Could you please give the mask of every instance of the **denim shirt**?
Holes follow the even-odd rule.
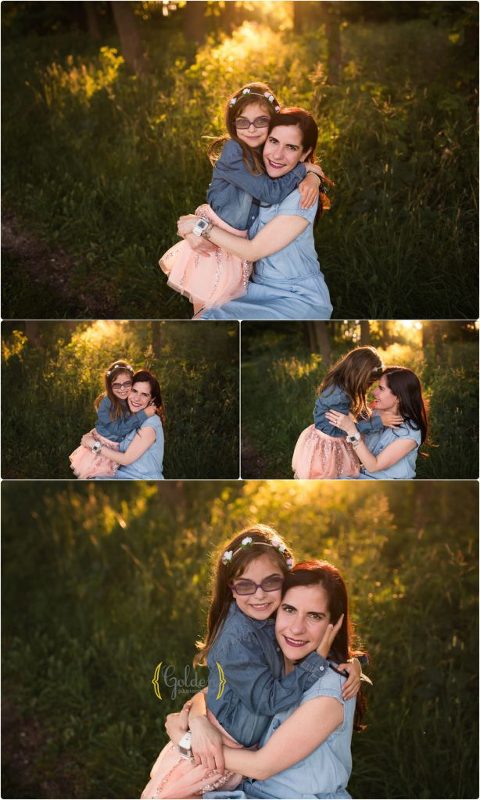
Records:
[[[235,140],[227,140],[223,148],[221,155],[214,168],[212,178],[207,194],[208,203],[221,219],[238,230],[247,230],[258,216],[260,203],[277,204],[287,197],[306,176],[306,169],[303,164],[299,164],[287,174],[274,179],[265,174],[255,176],[249,172],[243,161],[243,152],[241,146]]]
[[[335,438],[341,438],[346,436],[345,432],[332,424],[325,418],[325,414],[328,410],[333,409],[347,415],[351,409],[352,401],[345,391],[339,385],[331,385],[324,390],[317,399],[314,409],[314,424],[317,429],[326,434]],[[372,415],[371,419],[360,419],[356,424],[357,430],[361,433],[368,433],[380,431],[384,428],[380,415]]]
[[[111,419],[110,414],[112,407],[110,399],[106,396],[102,400],[97,410],[97,420],[95,426],[96,431],[101,435],[115,442],[120,442],[128,433],[138,430],[148,417],[143,409],[133,415],[129,410],[126,401],[120,401],[123,412],[123,416],[115,420]]]
[[[415,478],[416,472],[416,462],[418,453],[418,449],[421,443],[421,431],[417,428],[408,420],[404,420],[402,424],[398,426],[385,428],[379,433],[375,432],[370,434],[365,437],[365,443],[367,447],[374,456],[377,456],[391,444],[400,439],[412,439],[415,443],[415,447],[409,452],[394,464],[387,468],[374,472],[370,472],[364,468],[361,469],[361,477],[379,480],[384,479],[411,479]]]
[[[325,675],[329,663],[316,653],[309,654],[289,675],[282,677],[284,658],[275,639],[274,621],[270,619],[263,621],[252,619],[239,610],[236,603],[232,602],[223,625],[207,657],[209,671],[207,705],[218,721],[236,741],[247,747],[257,743],[267,728],[273,715],[300,702],[303,693]]]

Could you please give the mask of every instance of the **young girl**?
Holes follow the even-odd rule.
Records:
[[[97,412],[97,418],[95,426],[96,440],[102,445],[118,450],[118,444],[127,434],[140,428],[144,421],[156,413],[156,409],[153,405],[137,413],[132,414],[128,409],[127,400],[131,389],[134,370],[126,361],[119,360],[112,363],[105,372],[104,379],[105,391],[96,398],[94,406]],[[70,466],[77,478],[111,477],[115,475],[118,465],[99,453],[94,443],[93,449],[80,445],[70,456]]]
[[[219,140],[225,142],[220,157],[214,167],[212,180],[207,193],[208,202],[194,212],[202,218],[190,238],[191,246],[187,239],[176,244],[163,255],[159,262],[161,268],[169,276],[168,283],[172,288],[188,296],[194,306],[195,315],[206,308],[220,305],[245,294],[252,269],[251,263],[218,248],[199,238],[202,233],[201,225],[210,222],[235,235],[246,237],[247,231],[258,215],[260,203],[275,204],[284,199],[300,184],[303,207],[310,207],[316,200],[323,173],[320,167],[311,163],[298,165],[287,175],[274,179],[265,174],[259,150],[266,141],[270,119],[281,108],[267,84],[254,82],[244,86],[229,99],[226,109],[226,127],[230,138]],[[305,179],[307,172],[311,172],[315,175]]]
[[[213,578],[213,593],[208,616],[207,637],[195,659],[195,665],[206,660],[209,671],[206,718],[200,711],[196,716],[190,715],[193,753],[197,742],[205,742],[212,734],[205,731],[205,727],[218,738],[220,753],[222,742],[230,747],[251,747],[258,742],[274,714],[299,702],[304,692],[324,675],[329,665],[325,658],[337,629],[332,626],[316,652],[310,653],[292,673],[282,677],[283,659],[276,643],[273,616],[280,604],[283,580],[293,565],[293,557],[288,547],[273,529],[263,525],[256,525],[243,531],[222,547]],[[202,793],[216,788],[233,789],[241,781],[241,776],[230,772],[223,773],[223,765],[210,758],[210,766],[191,760],[190,736],[179,744],[184,754],[170,741],[161,752],[151,772],[151,778],[141,798],[201,797]],[[341,665],[353,674],[347,686],[347,694],[359,687],[360,666],[358,662]],[[195,697],[201,703],[204,695]]]
[[[296,444],[292,460],[292,468],[296,479],[336,479],[358,475],[360,465],[351,443],[360,438],[360,434],[380,430],[384,427],[400,424],[402,420],[399,416],[388,412],[380,412],[372,417],[366,402],[366,391],[380,376],[383,370],[381,359],[373,347],[365,346],[356,348],[340,359],[327,374],[319,389],[320,393],[314,408],[314,423],[302,432]],[[349,436],[326,419],[326,412],[332,409],[346,414],[351,413],[355,417],[358,433],[354,436]]]

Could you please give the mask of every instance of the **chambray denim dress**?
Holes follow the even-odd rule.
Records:
[[[249,231],[249,238],[253,239],[258,232],[277,216],[299,216],[305,218],[309,223],[304,231],[288,245],[275,253],[258,260],[255,264],[254,271],[245,295],[221,306],[207,310],[201,315],[201,319],[252,319],[256,320],[271,319],[322,320],[331,318],[332,308],[328,289],[318,261],[314,243],[313,226],[317,205],[307,209],[300,209],[300,193],[296,189],[284,201],[266,208],[261,206],[259,214]]]
[[[421,431],[413,427],[412,423],[406,420],[400,426],[385,428],[381,431],[365,435],[365,443],[367,447],[374,456],[378,456],[384,449],[394,442],[400,439],[410,439],[417,443],[415,447],[401,459],[391,466],[383,470],[371,472],[363,468],[356,479],[373,479],[377,480],[386,479],[415,479],[418,450],[421,443]]]
[[[146,411],[142,410],[134,414],[130,412],[126,401],[119,401],[124,409],[124,415],[118,419],[112,420],[110,414],[112,407],[112,403],[108,397],[104,397],[100,403],[97,412],[97,420],[95,426],[96,431],[101,435],[115,442],[120,442],[128,433],[138,430],[147,418]]]
[[[331,424],[325,417],[325,413],[329,410],[334,410],[347,415],[351,408],[352,402],[348,395],[340,386],[333,385],[326,388],[318,397],[314,409],[314,426],[323,433],[336,438],[342,438],[346,436],[345,432],[339,428]],[[383,424],[380,416],[375,414],[369,419],[362,419],[357,422],[356,426],[360,433],[369,433],[383,430]]]
[[[154,415],[153,417],[147,418],[141,427],[143,428],[150,427],[154,429],[156,434],[156,438],[154,442],[136,461],[129,465],[120,465],[114,477],[117,480],[127,479],[140,480],[154,480],[163,479],[164,432],[162,424],[158,416]],[[120,451],[125,452],[137,433],[136,431],[132,431],[123,440],[120,444]]]
[[[284,663],[282,654],[275,638],[274,621],[270,619],[263,621],[252,619],[239,610],[236,603],[232,602],[223,626],[207,657],[209,671],[207,701],[208,708],[212,711],[218,721],[235,740],[247,747],[259,742],[274,714],[299,703],[304,691],[317,684],[328,671],[328,662],[316,653],[312,653],[289,675],[282,677]]]
[[[211,182],[208,189],[207,198],[209,204],[222,220],[239,230],[247,230],[254,222],[258,216],[260,203],[270,204],[279,203],[293,191],[306,176],[306,169],[303,164],[299,164],[287,174],[278,178],[271,178],[266,174],[254,175],[249,172],[243,160],[242,147],[235,140],[228,140],[223,147],[221,155],[214,168]]]
[[[294,713],[297,707],[321,696],[334,697],[344,708],[344,719],[340,726],[317,748],[309,755],[295,764],[265,780],[246,779],[234,792],[212,792],[204,794],[205,798],[350,798],[347,787],[352,768],[351,741],[356,699],[344,701],[341,693],[342,685],[345,679],[329,668],[324,677],[303,694],[301,702],[275,715],[261,741],[260,746],[264,745],[283,722]]]

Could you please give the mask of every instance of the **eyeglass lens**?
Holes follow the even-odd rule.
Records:
[[[283,581],[283,576],[275,575],[267,578],[262,581],[261,584],[257,584],[253,581],[249,580],[240,580],[230,585],[235,590],[237,594],[244,595],[251,594],[255,594],[255,593],[259,587],[265,592],[269,592],[278,590],[282,587]]]
[[[133,385],[131,381],[127,381],[122,383],[117,382],[112,384],[112,388],[119,390],[129,388]]]
[[[240,116],[235,120],[235,124],[236,128],[243,129],[247,129],[253,124],[254,128],[259,128],[268,127],[271,119],[267,116],[261,116],[256,118],[252,121]]]

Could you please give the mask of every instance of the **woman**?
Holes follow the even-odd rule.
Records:
[[[203,312],[201,319],[329,319],[332,311],[329,294],[316,254],[313,233],[317,204],[308,209],[300,209],[300,196],[298,188],[279,204],[260,208],[260,213],[249,231],[249,239],[241,239],[210,223],[199,237],[191,234],[199,220],[194,214],[181,217],[178,224],[178,234],[188,238],[190,245],[201,247],[202,238],[243,259],[256,262],[253,276],[248,285],[246,296]],[[263,152],[263,160],[267,174],[274,178],[287,174],[300,162],[313,161],[318,135],[318,128],[312,116],[304,109],[292,108],[283,110],[272,118]]]
[[[223,746],[224,763],[227,770],[249,776],[234,793],[222,792],[207,792],[203,797],[287,798],[304,797],[350,798],[346,788],[351,770],[350,744],[357,704],[357,728],[364,708],[363,696],[345,701],[342,696],[343,679],[333,663],[327,673],[305,692],[299,705],[274,716],[257,750],[236,749]],[[329,624],[334,623],[344,615],[340,629],[332,645],[331,657],[338,664],[352,655],[352,628],[349,616],[347,591],[339,570],[326,562],[314,561],[299,564],[285,577],[282,602],[277,612],[275,631],[278,644],[283,653],[286,673],[292,671],[297,663],[317,648]],[[177,743],[184,737],[187,726],[187,716],[184,712],[167,717],[167,730],[172,740]]]
[[[393,366],[385,369],[373,394],[375,401],[374,410],[380,412],[389,411],[402,417],[404,421],[399,425],[386,428],[361,436],[353,419],[349,416],[336,411],[328,411],[325,415],[330,422],[348,434],[351,443],[362,465],[357,479],[413,479],[416,473],[415,468],[419,447],[426,441],[428,430],[427,414],[420,381],[413,371],[407,368]]]
[[[159,383],[153,374],[146,370],[141,370],[132,377],[132,386],[127,401],[132,415],[152,405],[156,406],[156,414],[146,419],[138,430],[130,432],[119,444],[119,451],[102,445],[95,436],[95,431],[82,437],[81,443],[118,464],[119,467],[113,479],[152,480],[163,479],[164,429],[165,417]]]

